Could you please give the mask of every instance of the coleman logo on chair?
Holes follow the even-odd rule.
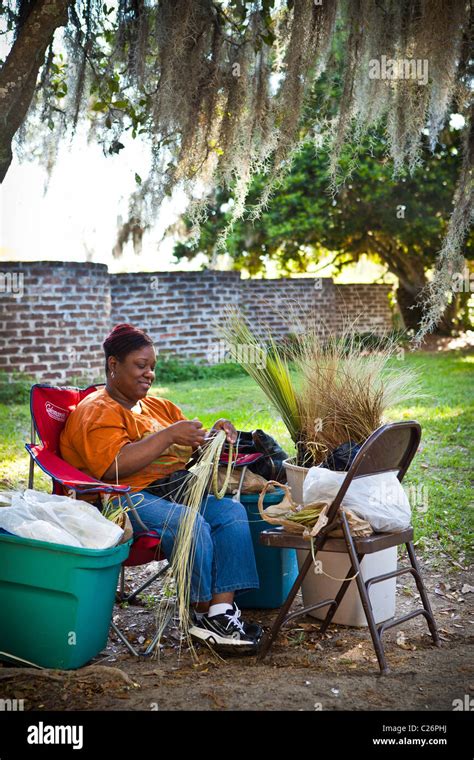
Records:
[[[50,402],[47,402],[45,405],[46,413],[47,411],[48,416],[57,421],[64,422],[68,415],[67,411],[56,406]]]

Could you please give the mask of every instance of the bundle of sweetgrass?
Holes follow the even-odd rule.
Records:
[[[180,523],[174,544],[173,554],[170,560],[165,587],[172,585],[176,593],[176,601],[177,613],[182,634],[188,638],[189,618],[189,610],[191,599],[191,578],[195,555],[195,540],[197,528],[197,518],[200,512],[200,507],[208,486],[212,480],[215,485],[215,475],[220,456],[226,437],[225,431],[218,431],[215,436],[209,439],[202,448],[202,452],[197,461],[191,469],[194,476],[174,497],[177,502],[187,506]],[[174,603],[165,589],[165,597],[169,599],[168,605],[161,605],[158,611],[158,629],[163,630],[163,621],[169,618],[168,606]],[[215,494],[221,496],[226,489],[225,485],[221,493]],[[233,460],[230,455],[229,461]]]
[[[293,356],[296,368],[302,379],[299,397],[301,422],[300,437],[301,459],[310,465],[321,463],[327,455],[341,444],[348,441],[361,445],[383,422],[386,409],[420,395],[419,381],[415,371],[391,361],[398,348],[393,341],[380,342],[376,350],[370,351],[347,330],[342,335],[323,342],[314,329],[299,334],[297,347]]]
[[[308,466],[320,464],[330,452],[346,441],[362,444],[383,422],[384,411],[389,407],[419,395],[419,381],[414,371],[397,363],[396,369],[389,364],[397,349],[395,341],[379,340],[376,351],[369,352],[364,344],[356,340],[351,327],[346,327],[341,334],[322,341],[317,323],[299,324],[292,343],[288,346],[278,345],[269,332],[259,328],[258,334],[248,325],[242,312],[234,309],[228,311],[221,330],[232,356],[258,384],[279,412],[296,446],[298,464]],[[259,352],[266,357],[266,363],[247,360]],[[289,323],[295,324],[294,314]],[[248,346],[254,348],[249,353]]]
[[[229,309],[219,329],[226,342],[232,359],[241,365],[245,370],[258,384],[280,414],[292,438],[296,442],[300,437],[302,423],[301,412],[301,401],[292,376],[286,352],[280,349],[272,337],[271,332],[267,330],[263,341],[249,326],[242,312],[237,309]]]

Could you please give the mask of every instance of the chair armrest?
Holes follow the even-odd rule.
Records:
[[[63,486],[80,493],[126,493],[130,491],[130,486],[120,485],[115,485],[98,480],[87,475],[66,462],[57,455],[44,448],[44,446],[32,444],[25,444],[25,448],[38,466],[55,481]]]

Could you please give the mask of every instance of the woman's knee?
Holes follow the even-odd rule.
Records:
[[[230,498],[225,498],[209,503],[204,512],[204,517],[210,524],[213,529],[234,524],[248,524],[248,518],[246,508],[240,503]]]

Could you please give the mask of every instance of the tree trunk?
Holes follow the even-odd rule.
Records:
[[[408,288],[400,279],[397,294],[397,300],[404,323],[406,329],[413,329],[417,332],[423,313],[423,300],[418,304],[419,296],[425,284],[413,285],[411,282]],[[465,319],[462,312],[466,307],[465,299],[461,298],[460,294],[455,293],[450,303],[448,304],[444,313],[433,332],[433,334],[443,336],[450,336],[455,330],[466,328]]]
[[[4,179],[12,160],[11,143],[16,132],[23,122],[25,118],[33,97],[39,71],[44,61],[46,49],[50,44],[56,29],[66,24],[68,19],[68,7],[74,0],[37,0],[31,7],[29,14],[20,26],[16,39],[0,72],[0,184]]]
[[[426,282],[420,282],[416,284],[411,284],[408,286],[399,279],[399,285],[397,291],[397,300],[403,320],[405,328],[408,330],[412,329],[417,330],[421,321],[423,313],[423,307],[422,303],[418,303],[419,296]]]
[[[425,265],[422,257],[414,251],[407,251],[397,245],[396,241],[386,239],[381,236],[376,236],[371,242],[373,249],[385,262],[392,273],[398,277],[399,283],[397,294],[397,300],[403,320],[405,328],[417,332],[424,313],[424,305],[423,300],[420,296],[427,283],[425,272]],[[459,321],[458,318],[461,302],[456,295],[447,307],[443,316],[439,321],[434,333],[440,335],[450,335]]]
[[[423,258],[415,251],[406,251],[403,247],[398,245],[396,240],[388,238],[381,234],[372,237],[371,244],[373,251],[379,255],[387,265],[390,272],[398,278],[399,282],[397,293],[397,300],[405,328],[417,330],[423,314],[423,307],[418,302],[421,292],[426,284],[425,272]]]

